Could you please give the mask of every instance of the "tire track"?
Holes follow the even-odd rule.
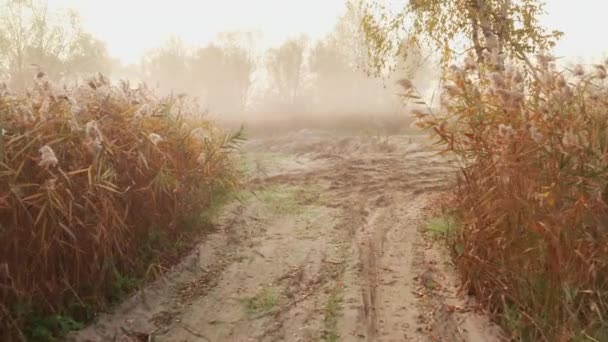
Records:
[[[168,277],[178,279],[165,285],[159,282],[151,307],[132,299],[128,307],[122,306],[113,314],[76,335],[75,341],[131,341],[123,330],[139,332],[158,341],[321,341],[437,341],[456,341],[460,327],[454,316],[446,315],[432,324],[421,319],[430,311],[439,312],[449,301],[430,292],[428,300],[416,296],[421,275],[427,271],[431,247],[425,247],[420,229],[426,216],[424,210],[436,196],[451,186],[455,167],[422,143],[412,143],[409,137],[393,137],[390,145],[365,137],[335,138],[322,133],[310,144],[311,132],[299,136],[294,133],[287,137],[253,141],[247,152],[255,161],[254,173],[247,189],[258,193],[221,215],[221,234],[201,243],[199,250],[216,258],[193,257],[188,267],[195,271],[187,274],[179,267]],[[188,284],[203,284],[204,288],[176,304],[174,293]],[[492,341],[494,337],[476,324],[467,324],[475,337],[464,341]],[[149,318],[170,310],[172,315],[161,322]],[[213,281],[202,281],[202,276],[210,274],[201,270],[215,269]],[[450,299],[449,305],[460,305],[457,299]],[[431,325],[437,337],[424,329]],[[223,243],[212,243],[219,238]]]

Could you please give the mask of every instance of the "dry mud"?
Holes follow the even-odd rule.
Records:
[[[252,140],[245,145],[241,163],[251,177],[246,186],[215,220],[217,231],[207,236],[194,251],[165,277],[153,283],[118,307],[114,312],[101,316],[96,323],[67,338],[73,341],[411,341],[502,341],[500,330],[475,311],[473,302],[458,292],[458,279],[440,245],[428,236],[424,228],[434,203],[452,184],[455,168],[449,160],[438,155],[423,138],[400,136],[386,138],[370,137],[336,137],[326,133],[303,130],[283,136]]]

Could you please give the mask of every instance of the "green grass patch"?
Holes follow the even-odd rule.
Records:
[[[254,174],[256,170],[256,164],[255,159],[252,155],[248,153],[238,155],[235,159],[236,170],[242,174],[246,176]]]
[[[450,247],[455,256],[461,256],[464,250],[463,246],[458,236],[459,231],[462,229],[462,224],[458,221],[457,216],[450,214],[445,214],[440,216],[432,218],[426,223],[425,230],[433,235],[446,240],[446,244]]]
[[[428,221],[426,225],[426,230],[430,232],[438,235],[445,236],[449,235],[455,232],[459,228],[459,224],[453,216],[447,215],[442,216],[433,218]]]
[[[255,192],[255,196],[265,203],[268,208],[276,214],[289,215],[289,214],[293,215],[300,214],[306,210],[306,206],[310,204],[307,197],[315,190],[311,189],[304,189],[300,187],[290,186],[272,186]]]
[[[327,302],[324,309],[324,321],[325,331],[322,340],[328,342],[335,342],[339,340],[339,335],[337,331],[338,316],[339,316],[342,306],[342,289],[336,286],[331,292]]]
[[[275,167],[290,158],[291,156],[281,153],[259,152],[261,153],[244,153],[236,157],[236,170],[245,176],[250,176],[260,172],[266,172],[270,168]]]
[[[243,299],[242,302],[245,312],[249,315],[253,315],[264,314],[268,313],[274,309],[278,305],[279,299],[278,295],[273,289],[269,288],[264,288],[254,296],[249,298]]]
[[[71,331],[77,330],[83,328],[83,324],[73,319],[72,317],[60,315],[44,315],[40,316],[35,316],[31,318],[26,326],[25,332],[28,337],[28,341],[38,342],[39,341],[55,341],[57,336],[63,336],[67,334]]]

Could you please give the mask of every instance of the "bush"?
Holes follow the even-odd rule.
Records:
[[[558,70],[551,56],[539,55],[536,65],[513,65],[503,69],[496,63],[502,56],[486,55],[486,63],[477,65],[470,56],[463,67],[451,67],[443,96],[444,111],[440,113],[419,113],[418,122],[422,127],[433,128],[446,148],[461,158],[462,164],[456,202],[463,224],[457,243],[462,252],[457,257],[457,264],[464,276],[465,286],[491,309],[517,339],[527,341],[608,340],[608,207],[608,90],[606,65],[596,65],[593,72],[586,72],[581,65],[568,71]]]
[[[91,319],[91,312],[137,287],[144,276],[157,264],[162,265],[177,261],[180,251],[176,246],[193,227],[188,224],[202,208],[208,205],[217,189],[235,184],[237,178],[231,168],[230,153],[241,138],[241,133],[222,132],[199,115],[200,111],[183,97],[158,99],[143,85],[134,89],[125,81],[116,87],[101,75],[74,89],[56,88],[41,72],[36,79],[36,87],[25,95],[12,94],[5,86],[0,87],[0,234],[0,339],[49,339],[79,325],[77,321]]]

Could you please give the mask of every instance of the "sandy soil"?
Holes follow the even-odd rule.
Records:
[[[458,293],[458,279],[442,247],[423,230],[434,203],[451,185],[455,169],[449,161],[439,156],[420,138],[403,136],[386,138],[364,137],[337,137],[327,133],[303,130],[283,136],[250,141],[244,149],[243,164],[251,176],[247,186],[216,220],[217,231],[206,237],[196,250],[168,274],[125,302],[114,312],[101,316],[96,323],[68,337],[72,341],[447,341],[501,341],[501,332],[482,315],[474,312],[474,301]]]

